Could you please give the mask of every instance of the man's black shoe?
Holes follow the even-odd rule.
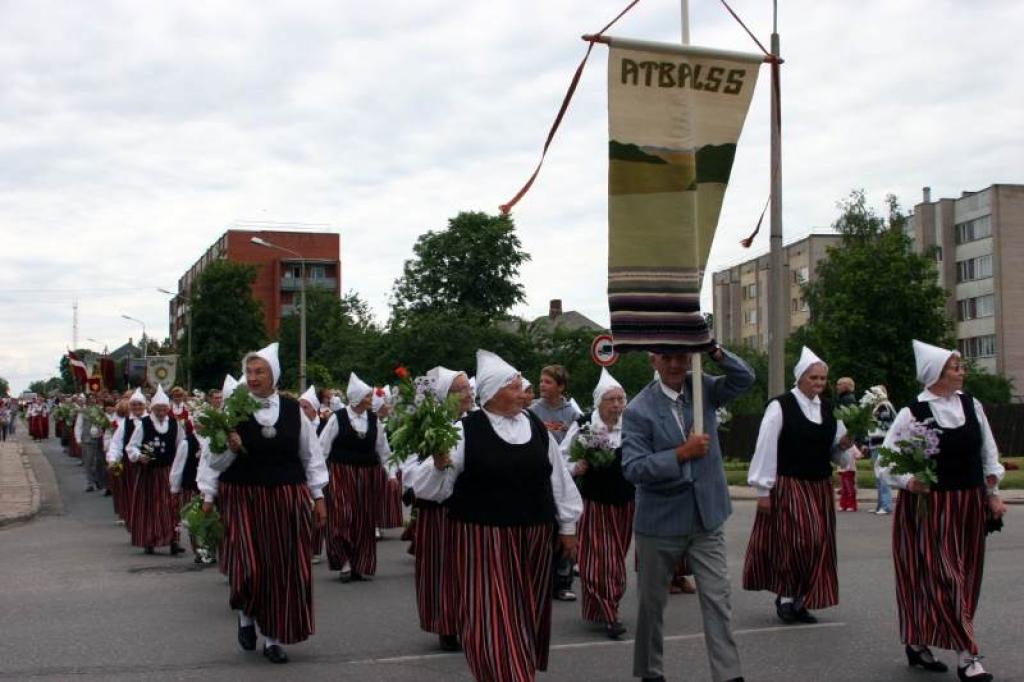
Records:
[[[456,652],[461,650],[461,646],[457,635],[439,635],[439,645],[442,650],[448,652]]]
[[[797,622],[810,624],[817,623],[818,619],[805,608],[801,608],[794,611],[794,615]]]
[[[278,664],[283,664],[288,662],[288,657],[283,648],[279,645],[274,645],[268,646],[264,645],[263,654],[271,663]]]
[[[238,625],[238,631],[237,635],[239,644],[244,650],[250,651],[255,650],[257,642],[257,637],[255,625],[253,624],[246,626],[242,626],[239,618]]]

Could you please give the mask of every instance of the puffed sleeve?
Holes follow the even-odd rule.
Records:
[[[776,482],[777,469],[777,454],[778,440],[783,422],[782,410],[777,400],[773,400],[769,404],[764,413],[757,437],[754,454],[748,472],[748,484],[755,489],[758,497],[765,497],[769,495]]]

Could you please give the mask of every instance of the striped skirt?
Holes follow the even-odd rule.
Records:
[[[341,570],[346,562],[350,564],[351,570],[362,575],[371,576],[375,574],[377,561],[375,531],[380,519],[384,479],[380,474],[384,471],[380,466],[368,467],[352,466],[330,462],[328,464],[330,479],[325,495],[328,512],[326,542],[328,561],[331,570]]]
[[[314,631],[312,568],[311,561],[312,501],[306,484],[263,486],[236,484],[220,482],[218,499],[225,528],[225,538],[221,548],[230,585],[230,605],[253,618],[264,635],[287,645],[306,640]]]
[[[771,493],[771,514],[757,513],[747,550],[743,574],[744,590],[767,590],[780,596],[798,599],[805,609],[819,609],[837,605],[839,601],[835,536],[834,490],[831,479],[808,481],[780,475]]]
[[[116,516],[122,520],[126,518],[125,478],[127,474],[126,470],[122,469],[121,473],[116,476],[108,470],[107,475],[107,487],[111,494],[113,509]]]
[[[533,682],[537,670],[546,670],[549,650],[552,594],[552,575],[555,529],[553,525],[514,527],[500,527],[471,524],[451,519],[453,544],[450,564],[454,574],[454,589],[461,598],[457,614],[459,633],[470,670],[476,680],[491,682]]]
[[[415,558],[415,580],[420,626],[422,630],[442,635],[454,635],[458,632],[456,617],[458,601],[454,593],[454,575],[449,559],[452,527],[448,519],[447,509],[439,505],[427,503],[417,503],[416,530],[413,539]]]
[[[381,470],[385,479],[382,498],[382,509],[380,527],[386,529],[402,528],[404,524],[404,516],[402,498],[401,472],[399,472],[397,480],[388,478],[386,472],[382,466]]]
[[[125,456],[122,460],[125,467],[121,476],[123,489],[123,500],[122,509],[124,513],[122,518],[125,522],[125,530],[130,533],[133,524],[132,507],[132,502],[134,498],[134,492],[138,485],[138,478],[143,465],[139,465],[132,462]]]
[[[133,468],[137,473],[136,483],[133,489],[131,507],[131,517],[133,521],[130,528],[131,544],[137,547],[156,547],[167,546],[178,541],[179,509],[170,492],[169,467],[149,464],[136,464]]]
[[[984,488],[967,490],[934,491],[928,495],[928,514],[924,519],[918,516],[918,496],[902,491],[896,504],[892,544],[895,567],[896,587],[901,639],[905,643],[978,653],[973,620],[979,597],[984,565],[986,500]]]
[[[626,562],[632,534],[635,503],[631,501],[624,505],[613,505],[584,500],[584,506],[578,529],[579,539],[578,563],[582,591],[581,600],[583,618],[588,621],[610,623],[618,620],[618,606],[625,592],[627,583]]]

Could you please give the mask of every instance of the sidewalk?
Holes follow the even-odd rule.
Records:
[[[729,486],[731,500],[756,500],[757,496],[753,488],[742,486]],[[1024,490],[1004,490],[999,492],[1001,497],[1006,504],[1024,504]],[[857,499],[859,503],[874,503],[877,499],[877,494],[875,489],[858,488]],[[899,491],[893,490],[894,498]]]
[[[35,446],[21,442],[20,439],[9,440],[0,444],[0,527],[32,518],[39,511],[41,500],[40,488],[24,448]]]

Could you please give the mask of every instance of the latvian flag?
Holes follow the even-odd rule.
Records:
[[[76,382],[83,385],[87,383],[88,379],[88,372],[85,363],[79,357],[69,350],[67,354],[69,362],[74,378]]]

